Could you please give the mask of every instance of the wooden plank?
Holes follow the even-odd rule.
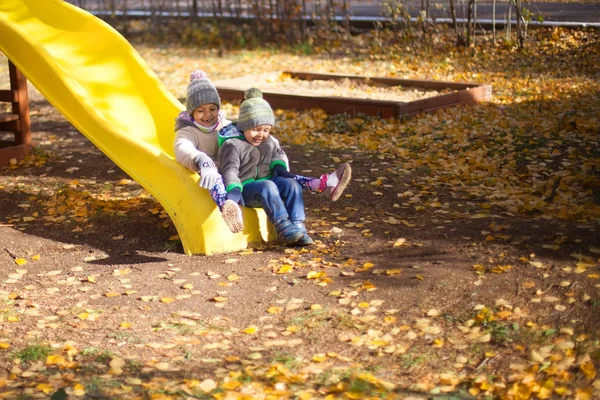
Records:
[[[0,166],[6,166],[10,164],[10,159],[15,159],[20,160],[26,156],[31,154],[33,149],[30,145],[15,145],[8,147],[4,148],[0,148]]]
[[[14,139],[13,141],[7,140],[0,140],[0,149],[14,146]]]
[[[398,108],[399,115],[403,115],[414,114],[420,111],[435,110],[464,103],[473,104],[478,101],[489,100],[491,97],[491,85],[486,85],[474,88],[441,95],[434,97],[422,99],[407,103],[405,103]]]
[[[18,92],[15,90],[0,90],[0,102],[17,102],[18,100]]]
[[[386,118],[395,116],[397,102],[380,100],[337,97],[319,97],[296,95],[272,92],[263,92],[263,98],[274,108],[303,110],[316,108],[320,108],[331,114],[345,113],[354,116],[359,113]],[[243,90],[217,88],[222,100],[233,101],[239,101],[243,100]]]
[[[31,130],[28,99],[27,82],[25,77],[16,67],[13,63],[9,61],[9,72],[11,89],[17,91],[18,97],[17,102],[12,102],[12,112],[19,115],[19,122],[17,128],[15,139],[16,144],[30,146],[32,141],[31,138]]]
[[[19,119],[19,118],[18,114],[8,113],[0,113],[0,123],[15,121]],[[0,124],[0,128],[2,127]]]
[[[19,132],[20,128],[19,126],[20,122],[18,119],[16,120],[4,122],[0,122],[0,131],[5,131],[14,133]]]
[[[477,84],[460,82],[430,81],[432,80],[412,80],[395,78],[379,77],[371,77],[355,75],[332,74],[300,72],[296,71],[283,71],[283,73],[289,74],[294,78],[305,80],[331,80],[348,79],[356,81],[381,83],[390,86],[416,87],[433,90],[450,89],[456,89],[458,90],[470,88],[477,86]]]

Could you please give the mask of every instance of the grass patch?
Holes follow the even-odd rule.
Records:
[[[93,357],[95,361],[101,363],[105,363],[110,362],[113,356],[113,353],[108,350],[103,350],[93,347],[87,347],[82,351],[82,355],[84,356],[88,356]]]
[[[52,348],[48,346],[39,344],[35,344],[26,347],[18,352],[14,352],[10,357],[14,359],[18,358],[23,362],[28,363],[45,360],[52,352]]]
[[[424,364],[427,359],[427,356],[422,354],[414,354],[411,352],[401,355],[401,362],[402,368],[411,371],[415,369]]]
[[[356,327],[353,319],[351,315],[344,313],[336,313],[332,310],[324,309],[319,310],[311,310],[302,312],[296,315],[286,322],[289,325],[296,326],[302,329],[309,329],[323,327],[334,329],[342,328],[349,329],[353,329]]]
[[[301,312],[290,319],[289,325],[297,326],[304,329],[309,328],[313,328],[323,324],[324,320],[323,316],[328,312],[325,310],[311,310],[309,311]]]
[[[345,393],[351,393],[353,398],[386,398],[387,392],[385,389],[376,386],[372,381],[374,377],[373,372],[367,370],[350,368],[346,370],[336,372],[332,370],[326,371],[315,376],[315,383],[319,386],[330,386],[342,383],[346,386]],[[374,370],[378,370],[380,368],[375,367]]]
[[[284,353],[277,353],[273,358],[274,361],[280,363],[284,366],[289,370],[294,370],[301,366],[303,361],[302,357],[299,356],[294,353],[282,352]]]

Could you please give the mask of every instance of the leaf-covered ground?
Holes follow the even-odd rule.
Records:
[[[136,44],[137,49],[177,97],[184,98],[189,72],[200,67],[214,80],[288,69],[379,76],[491,83],[495,97],[490,103],[450,109],[404,121],[328,116],[318,110],[295,112],[279,110],[275,135],[282,140],[297,172],[314,176],[344,161],[353,163],[353,181],[345,196],[334,204],[319,195],[306,195],[308,226],[317,244],[305,249],[265,246],[234,254],[184,257],[173,226],[159,204],[89,142],[32,89],[32,118],[37,156],[0,170],[0,360],[0,398],[83,398],[164,399],[193,398],[416,398],[591,399],[600,397],[600,315],[600,142],[600,43],[597,31],[540,30],[523,53],[506,46],[456,50],[441,37],[434,47],[406,45],[378,50],[376,38],[364,36],[354,44],[355,53],[304,55],[274,51],[235,52],[222,55],[197,49]],[[233,116],[236,105],[224,104]]]

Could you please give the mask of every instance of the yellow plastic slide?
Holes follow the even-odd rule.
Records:
[[[268,239],[269,228],[264,211],[244,208],[245,231],[234,235],[228,229],[207,191],[198,187],[198,175],[181,166],[175,161],[173,151],[174,119],[184,107],[165,87],[132,46],[112,27],[87,12],[60,0],[0,0],[0,49],[48,100],[55,107],[96,146],[159,201],[174,221],[186,254],[213,254],[241,250],[250,243]]]

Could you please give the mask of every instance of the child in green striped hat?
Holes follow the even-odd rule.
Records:
[[[240,105],[239,120],[219,131],[219,151],[220,169],[229,200],[251,207],[262,207],[277,230],[279,242],[289,245],[311,245],[313,241],[308,234],[304,225],[305,214],[302,193],[303,189],[327,192],[332,200],[337,200],[349,182],[351,175],[350,164],[344,164],[333,173],[323,175],[319,178],[312,178],[296,175],[288,171],[287,157],[276,139],[270,136],[270,131],[275,123],[274,114],[269,104],[264,99],[259,89],[251,88],[245,92],[245,101]]]

